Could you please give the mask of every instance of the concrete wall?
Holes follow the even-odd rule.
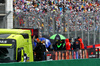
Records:
[[[8,29],[13,28],[13,0],[6,0],[5,7],[6,12],[7,14],[10,10],[11,12],[7,17],[7,27]]]

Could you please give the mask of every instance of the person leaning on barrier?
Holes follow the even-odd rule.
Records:
[[[70,44],[68,37],[66,40],[65,38],[66,45],[65,43],[66,47],[66,50],[71,50],[71,42]]]
[[[69,38],[69,42],[71,43],[71,50],[73,50],[73,47],[72,38]]]
[[[53,45],[53,51],[57,51],[57,45],[58,41],[57,39]]]
[[[44,53],[45,51],[48,52],[48,48],[47,50],[45,42],[43,39],[42,43],[44,47]]]
[[[43,46],[43,51],[42,52],[44,53],[43,56],[43,60],[46,60],[45,53],[45,52],[48,52],[48,48],[47,50],[46,46],[44,39],[42,42]]]
[[[60,44],[62,44],[62,49],[60,50],[66,50],[65,41],[66,40],[62,40],[61,39]]]
[[[80,44],[80,50],[81,48],[79,55],[80,53],[80,57],[81,59],[84,58],[84,52],[83,48],[84,50],[84,45],[81,38],[80,37],[76,38],[79,40]]]
[[[56,40],[53,46],[53,50],[56,51],[58,51],[62,49],[62,44],[60,44],[60,40]]]
[[[71,50],[71,43],[70,43],[68,38],[65,39],[66,44],[65,44],[67,52],[66,50],[66,59],[72,59],[71,51],[68,50]]]
[[[34,50],[33,50],[36,54],[36,60],[34,61],[42,61],[43,60],[44,50],[46,50],[44,47],[44,46],[40,40],[38,39],[37,45],[36,46]]]
[[[73,50],[79,50],[80,48],[80,42],[77,40],[79,39],[75,39],[74,43],[73,44]]]
[[[79,53],[78,51],[80,50],[80,41],[79,43],[78,39],[75,39],[74,43],[73,44],[74,56],[77,56],[74,58],[77,59],[79,58],[78,52]],[[75,55],[75,54],[76,54],[77,55]]]
[[[84,49],[84,45],[81,38],[79,36],[78,39],[80,43],[80,49]]]
[[[62,49],[62,45],[63,47],[62,42],[62,40],[58,40],[57,45],[57,51],[63,50]]]

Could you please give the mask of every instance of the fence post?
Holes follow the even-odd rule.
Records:
[[[100,42],[100,12],[99,14],[99,44]]]
[[[95,27],[96,19],[96,15],[94,11],[94,46],[95,44]]]
[[[76,15],[77,13],[74,14],[75,26],[75,38],[77,38],[77,16]]]
[[[53,34],[55,34],[55,23],[54,18],[52,18],[53,22]]]
[[[85,22],[85,21],[82,17],[82,43],[83,41],[83,22]],[[84,17],[83,13],[82,16]]]
[[[66,13],[67,15],[65,19],[66,23],[67,23],[67,27],[68,37],[69,39],[69,13]]]
[[[90,42],[89,37],[89,18],[87,14],[88,24],[88,46]],[[86,20],[86,17],[85,18]]]
[[[63,29],[61,29],[65,27],[62,26],[62,23],[65,23],[61,21],[64,21],[62,19],[64,18],[64,14],[63,17],[61,17],[60,27],[61,31],[61,35],[63,33]]]

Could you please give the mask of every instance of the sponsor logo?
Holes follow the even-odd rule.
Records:
[[[91,55],[93,55],[93,52],[91,52]]]
[[[96,55],[89,55],[89,58],[96,58]]]
[[[78,44],[77,40],[76,43],[77,44]]]

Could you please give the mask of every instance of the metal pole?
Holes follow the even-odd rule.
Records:
[[[45,35],[47,31],[46,26],[46,15],[44,18],[44,33],[45,31],[44,35]]]
[[[67,13],[67,15],[65,19],[67,23],[67,27],[68,25],[67,29],[68,35],[68,39],[70,37],[69,34],[69,21],[70,15],[70,11],[67,11],[66,15]]]
[[[76,21],[77,23],[76,13],[74,14],[75,16],[74,15],[75,19],[74,17],[75,23],[75,38],[77,38],[77,27],[76,23],[77,25]]]
[[[53,22],[53,34],[55,34],[55,23],[54,18],[52,18]]]
[[[86,22],[84,21],[86,20],[82,19],[82,43],[83,41],[83,22]],[[82,16],[84,17],[84,15]]]
[[[69,21],[67,21],[68,27],[67,32],[68,30],[68,39],[69,37]],[[69,17],[69,13],[68,16],[66,19]]]
[[[95,19],[96,15],[95,14],[94,18],[95,22],[94,20],[94,46],[95,44],[95,38],[96,40],[95,35],[95,29],[96,17]]]
[[[61,17],[60,27],[61,31],[61,35],[63,32],[62,26],[63,28],[62,24],[62,20],[64,16],[64,14],[63,17]]]
[[[48,34],[49,30],[48,27],[49,29],[48,21],[48,17],[49,13],[47,13],[47,36],[49,33]]]
[[[65,31],[65,20],[64,17],[65,19],[64,12],[65,14],[65,9],[64,0],[63,1],[63,17],[64,29],[64,33]]]
[[[99,43],[100,43],[100,15],[99,15]],[[99,13],[100,14],[100,13]]]
[[[90,42],[89,37],[89,17],[87,15],[88,23],[88,46]],[[86,17],[85,18],[86,20]]]

